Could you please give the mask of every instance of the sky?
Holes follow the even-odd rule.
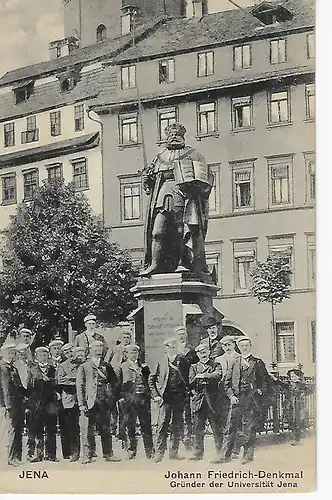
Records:
[[[49,58],[48,47],[49,42],[63,37],[63,23],[62,0],[0,0],[0,31],[1,35],[0,54],[0,78],[6,71],[35,63]],[[215,10],[220,6],[228,8],[235,8],[226,0],[210,0],[211,10]],[[242,6],[253,4],[255,0],[236,0],[236,2]]]

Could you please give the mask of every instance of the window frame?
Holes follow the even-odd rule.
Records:
[[[121,90],[126,90],[133,89],[137,87],[137,68],[136,64],[130,64],[122,66],[121,67],[120,72],[121,86]],[[125,70],[127,73],[127,79],[128,85],[124,85],[125,80],[124,79],[124,74]],[[130,78],[133,76],[133,83],[131,84],[132,79]],[[133,74],[132,76],[131,74],[131,70],[133,70]]]
[[[245,43],[247,44],[242,44],[234,46],[233,47],[233,71],[240,71],[245,69],[249,69],[252,65],[252,47],[251,43]],[[244,47],[249,47],[249,64],[245,66],[244,65]],[[237,67],[236,60],[237,62],[236,54],[236,49],[241,49],[241,64]]]
[[[287,366],[291,367],[298,364],[298,357],[297,334],[297,324],[295,320],[285,319],[276,319],[275,324],[276,348],[276,352],[277,364],[278,366],[287,367]],[[292,361],[279,361],[279,344],[278,339],[279,341],[278,328],[278,324],[282,324],[283,323],[292,323],[293,325],[293,334],[292,336],[294,340],[294,360]],[[284,334],[285,335],[281,335],[281,337],[291,336],[290,335]]]
[[[293,156],[283,156],[277,157],[267,158],[268,174],[269,203],[269,208],[275,208],[289,206],[293,206],[294,202],[294,195],[293,172]],[[275,196],[276,188],[274,184],[273,180],[278,178],[283,179],[284,177],[272,177],[273,170],[279,168],[277,167],[283,168],[288,167],[288,177],[286,177],[288,179],[288,202],[283,201],[281,202],[273,201],[278,199]],[[280,183],[280,190],[282,189],[282,185]]]
[[[55,111],[50,112],[50,131],[51,137],[56,137],[61,135],[61,110],[57,110]]]
[[[39,188],[39,172],[38,168],[33,168],[35,169],[31,169],[22,172],[23,178],[23,188],[24,196],[23,201],[26,202],[32,202],[35,191]],[[32,189],[32,194],[31,196],[27,196],[26,189],[27,185],[26,182],[27,176],[32,175],[36,174],[35,178],[36,180],[34,189]],[[33,185],[32,183],[29,185]]]
[[[314,121],[315,119],[315,113],[316,109],[315,102],[315,83],[307,83],[309,84],[305,84],[305,99],[306,119],[308,121]],[[311,109],[310,98],[313,98],[314,102],[313,109]],[[309,87],[313,88],[313,93],[310,93],[310,91]]]
[[[237,294],[248,294],[250,290],[250,282],[246,281],[244,289],[239,286],[240,282],[239,263],[242,262],[250,262],[249,269],[249,275],[251,271],[257,260],[257,238],[247,238],[249,239],[237,240],[233,240],[233,255],[232,253],[233,261],[233,292]]]
[[[107,38],[107,27],[102,23],[98,25],[96,29],[96,43],[99,43],[106,40]]]
[[[270,64],[274,65],[277,64],[287,63],[287,38],[276,38],[278,39],[274,39],[270,40]],[[273,51],[273,44],[277,44],[277,52],[278,58],[277,56],[277,61],[273,61],[272,59]],[[280,42],[284,42],[284,46],[283,57],[280,58]]]
[[[21,132],[21,144],[25,144],[39,141],[39,129],[37,126],[37,120],[36,115],[28,115],[26,121],[26,130]]]
[[[233,205],[233,212],[240,212],[251,211],[255,209],[255,199],[254,186],[255,188],[254,179],[254,166],[255,168],[254,162],[244,162],[242,163],[235,163],[231,165],[232,169],[232,183]],[[236,202],[237,200],[236,185],[237,187],[236,176],[237,173],[244,173],[246,172],[250,172],[250,193],[251,201],[250,205],[238,206]]]
[[[63,164],[59,162],[60,163],[57,163],[46,165],[47,175],[47,180],[48,182],[52,180],[63,180]],[[50,175],[50,172],[55,171],[55,169],[59,169],[60,171],[60,176],[58,177],[56,176],[52,178]]]
[[[307,237],[307,258],[308,280],[308,289],[315,289],[317,276],[317,270],[316,266],[317,262],[316,251],[316,243],[315,234],[311,233],[306,235]]]
[[[315,57],[316,52],[315,47],[315,33],[313,32],[306,34],[306,49],[307,59],[314,59]],[[312,43],[311,41],[312,39]]]
[[[79,157],[81,158],[77,158],[70,160],[70,161],[72,168],[72,174],[73,184],[75,191],[83,191],[88,190],[90,189],[89,182],[88,165],[88,161],[86,157]],[[80,175],[84,175],[85,177],[85,185],[83,186],[79,186],[75,185],[75,178],[79,177]],[[85,168],[85,173],[81,172],[75,175],[75,167],[80,164],[83,164],[84,162]]]
[[[196,109],[196,124],[197,136],[202,138],[206,137],[219,135],[218,128],[218,103],[215,99],[210,101],[203,101],[197,102]],[[214,113],[214,130],[210,131],[202,132],[201,127],[201,115],[206,115],[209,113]],[[208,105],[213,103],[214,107],[213,111],[200,111],[200,106]],[[208,124],[208,119],[207,122]]]
[[[11,173],[9,173],[1,175],[1,204],[4,206],[13,205],[17,203],[17,183],[15,171]],[[8,189],[8,187],[5,187],[4,182],[9,179],[14,179],[14,197],[6,200],[4,194],[5,193],[5,189]],[[12,186],[9,186],[9,190],[10,188]]]
[[[221,214],[221,199],[220,184],[221,168],[221,164],[219,163],[213,163],[208,165],[209,170],[213,174],[214,178],[214,183],[210,193],[208,205],[209,207],[209,216],[216,216]],[[213,192],[215,192],[215,199],[216,205],[215,210],[211,209],[210,200]]]
[[[9,147],[14,147],[15,145],[15,122],[13,121],[7,123],[6,124],[5,122],[3,130],[4,138],[4,148]],[[11,139],[10,141],[7,140],[8,136],[12,138]],[[11,130],[6,130],[7,127],[11,127]]]
[[[294,250],[295,246],[294,235],[289,235],[285,234],[283,235],[267,236],[268,244],[268,252],[269,256],[278,255],[283,255],[289,259],[290,269],[292,270],[291,283],[291,289],[295,288],[294,287],[295,269],[295,254]]]
[[[305,203],[312,204],[316,202],[316,167],[315,152],[305,152],[304,155],[305,172],[306,178],[306,188]],[[314,166],[314,172],[312,172],[312,166]],[[312,195],[314,190],[314,197]]]
[[[173,111],[175,116],[174,115],[175,122],[178,121],[179,113],[179,111],[178,106],[172,106],[168,107],[162,108],[157,109],[157,128],[158,142],[161,143],[166,142],[166,137],[163,138],[161,134],[162,131],[161,124],[162,121],[167,120],[169,125],[170,120],[174,119],[172,118],[162,118],[162,116],[168,113],[169,114]]]
[[[197,54],[197,76],[198,78],[202,78],[214,75],[215,69],[215,55],[214,51],[205,51]],[[200,74],[200,58],[203,57],[204,59],[204,70],[202,74]],[[212,57],[212,68],[210,73],[208,70],[209,66],[208,61],[208,57],[211,53]]]
[[[74,107],[74,131],[77,132],[84,130],[85,124],[85,111],[84,104],[75,104]],[[77,126],[77,123],[81,123],[82,125],[79,129]],[[82,113],[78,112],[78,108],[82,110]]]
[[[268,110],[268,127],[288,125],[291,124],[291,91],[289,87],[280,89],[267,92]],[[272,121],[272,102],[277,102],[279,103],[284,101],[288,102],[287,103],[287,120]],[[279,94],[287,92],[287,99],[283,99],[275,100],[272,99],[273,94]],[[280,117],[280,107],[278,104],[278,113]]]
[[[175,64],[175,58],[167,58],[163,59],[158,60],[158,81],[160,85],[174,83],[176,78],[176,76],[175,71],[176,73]],[[161,81],[161,74],[160,70],[161,66],[163,63],[167,63],[167,77],[165,81]],[[171,72],[170,70],[170,63],[173,65]],[[174,79],[169,78],[171,73],[172,73],[172,78]]]
[[[124,178],[122,177],[119,178],[120,184],[120,219],[122,224],[127,225],[131,225],[142,224],[143,218],[143,199],[142,192],[143,194],[142,186],[142,182],[139,176],[132,175]],[[138,199],[139,209],[139,217],[126,218],[126,206],[125,201],[128,196],[125,196],[125,190],[129,188],[131,189],[138,188],[138,195],[135,195]],[[133,200],[134,196],[129,196]],[[133,203],[132,205],[132,212],[133,210]]]
[[[251,94],[250,96],[232,97],[231,100],[231,123],[232,131],[236,132],[240,131],[244,131],[253,129],[254,125],[253,124],[253,98]],[[249,107],[250,111],[250,125],[246,125],[241,127],[235,125],[237,121],[235,112],[237,107]],[[244,103],[245,98],[248,102],[248,104]],[[243,105],[239,104],[241,100],[243,101]]]
[[[126,113],[121,113],[118,115],[119,139],[119,147],[123,148],[132,147],[136,147],[140,145],[139,130],[139,116],[137,110],[136,112]],[[123,141],[123,128],[124,122],[127,120],[135,120],[131,122],[136,124],[136,142],[128,142],[128,143]]]

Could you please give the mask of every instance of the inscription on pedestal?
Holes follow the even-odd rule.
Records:
[[[145,348],[146,360],[148,364],[155,362],[164,352],[163,342],[169,337],[173,336],[175,328],[182,325],[183,320],[182,315],[182,302],[179,300],[170,300],[168,301],[156,301],[145,303],[144,312],[145,338]]]

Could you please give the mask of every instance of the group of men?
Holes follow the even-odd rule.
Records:
[[[117,435],[125,446],[130,460],[137,456],[137,422],[139,424],[146,457],[159,463],[163,458],[169,441],[169,459],[180,460],[179,449],[181,441],[190,452],[192,461],[203,459],[207,422],[212,430],[216,452],[214,463],[226,462],[238,456],[242,445],[244,449],[242,463],[253,461],[257,423],[261,420],[265,397],[271,379],[262,360],[252,355],[250,338],[242,336],[235,342],[234,338],[220,335],[218,322],[212,316],[205,321],[205,333],[196,349],[187,347],[187,333],[184,327],[177,328],[163,344],[165,353],[151,368],[140,360],[140,347],[132,343],[131,332],[124,331],[115,349],[109,349],[104,337],[96,332],[96,316],[88,315],[85,319],[86,330],[75,337],[74,342],[65,344],[59,339],[52,340],[48,346],[33,346],[32,333],[24,328],[19,331],[19,339],[14,343],[7,340],[1,349],[0,372],[0,433],[8,437],[8,465],[17,466],[22,462],[22,438],[24,427],[27,433],[27,457],[30,462],[39,462],[43,460],[58,461],[56,435],[59,428],[61,440],[62,457],[74,462],[80,459],[84,465],[96,459],[96,431],[100,434],[103,457],[108,463],[121,460],[113,454],[113,436]],[[157,410],[157,423],[154,437],[152,430],[151,407]]]

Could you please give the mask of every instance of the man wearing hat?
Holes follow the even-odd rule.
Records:
[[[128,433],[129,443],[128,449],[129,459],[135,459],[137,452],[136,422],[139,421],[146,456],[149,460],[152,456],[153,450],[152,430],[151,425],[150,391],[148,384],[148,377],[150,373],[148,365],[139,363],[139,354],[140,348],[136,345],[130,345],[126,347],[128,355],[128,359],[121,364],[122,383],[121,398],[119,402],[123,403],[123,416],[125,423],[125,429]]]
[[[62,348],[64,344],[63,340],[56,338],[58,339],[55,339],[50,342],[48,348],[49,346],[50,359],[49,361],[55,368],[57,370],[60,364],[64,361],[62,353]]]
[[[28,378],[27,389],[29,400],[29,408],[31,412],[31,420],[33,424],[33,431],[36,442],[36,456],[29,461],[33,462],[39,462],[44,460],[48,460],[54,462],[58,462],[56,455],[56,431],[58,404],[60,397],[57,392],[56,373],[55,367],[49,363],[49,348],[41,346],[36,348],[35,353],[36,362],[32,368]],[[46,435],[46,443],[43,436]]]
[[[186,127],[179,123],[174,123],[166,128],[166,147],[156,157],[149,168],[144,170],[143,177],[143,187],[149,199],[145,237],[145,269],[141,272],[141,276],[147,276],[158,273],[189,270],[197,274],[208,273],[205,256],[204,243],[207,231],[208,217],[208,200],[213,183],[206,160],[199,152],[185,144]]]
[[[63,459],[70,458],[70,462],[78,461],[80,456],[80,441],[79,418],[79,411],[76,392],[76,377],[79,364],[75,362],[75,356],[73,344],[68,343],[62,346],[62,353],[66,360],[60,364],[57,371],[57,380],[58,386],[61,396],[61,401],[62,405],[61,410],[62,419],[59,414],[60,431]]]
[[[30,374],[33,363],[31,359],[31,355],[30,346],[26,343],[20,343],[16,345],[16,360],[14,364],[18,372],[20,379],[22,388],[22,392],[23,400],[22,398],[23,409],[26,419],[26,426],[28,438],[27,442],[28,454],[28,459],[33,457],[35,452],[35,441],[32,430],[33,426],[31,420],[31,414],[28,410],[28,400],[27,387],[29,375]]]
[[[85,348],[83,347],[74,347],[73,349],[74,359],[76,364],[79,365],[86,361]]]
[[[220,334],[219,327],[220,323],[212,316],[208,316],[202,320],[202,324],[203,328],[206,333],[206,337],[202,338],[201,343],[208,345],[211,359],[214,360],[219,356],[220,356],[224,353],[221,342],[222,335]]]
[[[252,348],[251,339],[245,336],[240,336],[237,341],[237,345],[242,356],[234,362],[231,368],[226,374],[225,385],[226,392],[230,400],[232,411],[229,434],[224,443],[223,448],[223,461],[229,461],[231,457],[234,446],[238,451],[243,444],[244,450],[242,464],[250,463],[254,458],[254,454],[256,438],[256,433],[261,422],[264,404],[264,400],[269,390],[271,383],[271,378],[268,373],[264,361],[252,355]]]
[[[14,365],[15,353],[15,343],[7,341],[1,348],[0,352],[1,356],[0,363],[0,411],[1,423],[0,425],[3,438],[6,436],[7,441],[8,457],[7,455],[8,465],[15,466],[19,465],[22,459],[22,436],[24,421],[24,410],[22,402],[23,396],[22,386],[18,372]],[[1,449],[5,448],[4,443],[0,443]]]
[[[179,356],[177,339],[174,337],[164,340],[165,354],[156,364],[150,374],[148,379],[151,395],[155,403],[159,405],[155,450],[155,462],[159,462],[163,459],[167,446],[167,438],[170,424],[171,422],[171,440],[169,452],[169,458],[172,460],[181,460],[178,454],[179,444],[183,434],[183,421],[184,403],[188,389],[187,385],[180,372],[178,363],[180,358]]]
[[[110,420],[111,410],[118,398],[121,382],[110,364],[106,363],[102,360],[104,345],[103,341],[95,341],[90,344],[90,356],[84,363],[79,366],[77,373],[76,383],[78,404],[81,415],[81,429],[83,453],[83,464],[91,463],[95,449],[95,440],[94,429],[96,424],[100,434],[103,456],[107,462],[116,462],[120,460],[113,455],[112,438],[110,430]]]
[[[19,343],[28,344],[30,352],[32,350],[31,348],[34,338],[33,332],[30,329],[23,327],[19,329],[18,334],[17,342]]]
[[[104,358],[108,350],[108,346],[106,340],[101,334],[96,331],[96,316],[92,314],[89,314],[84,318],[84,322],[86,329],[83,333],[77,335],[74,342],[76,347],[84,347],[86,358],[89,353],[90,345],[95,341],[101,341],[103,344],[103,352],[102,357]]]
[[[199,359],[198,363],[194,364],[190,367],[189,380],[189,388],[193,391],[192,406],[194,417],[194,454],[191,460],[201,460],[204,455],[204,438],[206,422],[209,422],[213,433],[217,458],[218,460],[221,452],[222,438],[222,432],[220,418],[220,410],[218,392],[218,386],[222,375],[221,366],[209,357],[209,348],[207,343],[202,343],[195,348]]]

